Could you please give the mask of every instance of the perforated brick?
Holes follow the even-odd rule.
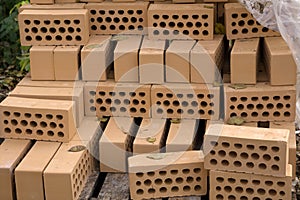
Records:
[[[33,4],[54,4],[54,0],[30,0],[30,3]]]
[[[148,38],[144,38],[143,43],[142,41],[141,49],[139,52],[139,82],[145,84],[161,84],[165,82],[165,65],[164,67],[165,55],[166,42],[165,40],[159,41],[161,40],[152,40]]]
[[[83,9],[71,9],[69,10],[24,10],[20,13],[18,18],[20,30],[20,38],[22,46],[41,45],[83,45],[87,43],[89,38],[88,23],[88,14],[87,10]]]
[[[213,40],[213,28],[214,8],[213,4],[151,4],[148,10],[148,17],[149,37],[157,39],[188,39],[209,40]]]
[[[289,164],[293,165],[292,166],[292,178],[294,179],[296,175],[296,140],[295,127],[295,123],[293,122],[257,122],[254,123],[244,123],[243,126],[260,127],[261,123],[265,124],[268,126],[264,128],[268,128],[285,129],[291,130],[290,131],[288,144],[289,148]]]
[[[125,3],[114,3],[110,2],[96,3],[89,3],[84,7],[89,10],[90,32],[92,34],[116,34],[120,33],[131,34],[142,34],[145,27],[147,27],[147,9],[150,2],[145,2],[139,1],[141,2]]]
[[[127,172],[127,158],[133,153],[127,150],[128,145],[128,141],[130,137],[133,133],[133,129],[136,128],[134,123],[133,118],[116,117],[112,117],[109,121],[105,130],[99,142],[99,147],[100,169],[101,172]]]
[[[111,65],[113,61],[113,48],[114,48],[111,42],[110,41],[111,37],[109,36],[91,36],[87,45],[84,46],[81,51],[81,64],[82,76],[82,80],[87,81],[106,81],[107,77],[107,73],[109,65]]]
[[[239,83],[246,84],[256,84],[257,78],[257,67],[260,57],[260,55],[259,38],[253,38],[255,39],[250,39],[236,40],[232,49],[230,57],[230,61],[231,83],[233,84]]]
[[[37,141],[24,158],[15,170],[15,177],[16,187],[17,199],[45,199],[44,193],[44,189],[43,172],[60,146],[62,143],[55,142],[51,142]]]
[[[34,80],[55,80],[54,63],[54,52],[55,46],[33,46],[30,50],[30,67],[31,79]]]
[[[67,100],[72,101],[72,99],[75,103],[74,106],[74,118],[76,118],[76,125],[78,128],[80,124],[83,119],[84,115],[84,104],[83,91],[83,87],[66,88],[62,88],[58,89],[53,87],[49,84],[49,87],[45,87],[17,86],[13,91],[9,93],[9,96],[25,98],[45,99],[62,100]]]
[[[84,90],[85,102],[85,113],[89,116],[96,115],[99,117],[105,116],[132,117],[142,117],[149,118],[151,113],[150,110],[151,103],[150,102],[150,89],[151,85],[141,85],[133,83],[116,83],[112,81],[104,82],[96,83],[88,82],[85,86]]]
[[[296,81],[297,67],[291,51],[286,43],[282,37],[271,37],[269,38],[265,38],[264,41],[264,46],[263,53],[264,63],[266,64],[267,70],[270,80],[270,84],[273,85],[295,85]]]
[[[56,100],[51,100],[37,99],[13,97],[7,97],[0,105],[0,128],[1,126],[0,136],[6,138],[15,138],[30,139],[43,140],[67,142],[73,137],[76,131],[75,122],[73,114],[74,101]]]
[[[181,123],[171,123],[170,129],[168,135],[166,143],[166,152],[172,152],[185,151],[192,150],[193,148],[193,142],[196,135],[198,124],[196,120],[190,120],[184,119],[179,122]]]
[[[167,197],[195,195],[203,195],[207,193],[207,172],[204,168],[203,161],[203,154],[199,151],[189,151],[185,152],[170,153],[158,154],[143,154],[131,157],[128,159],[129,165],[129,172],[130,190],[131,198],[136,199]],[[153,159],[150,157],[156,157],[154,156],[161,157],[161,159]]]
[[[225,52],[224,35],[214,35],[214,39],[210,41],[198,41],[195,45],[190,54],[191,69],[191,73],[190,75],[192,83],[212,83],[220,77],[220,72],[223,67],[223,64],[225,60]]]
[[[139,82],[139,71],[138,67],[139,55],[139,51],[142,40],[142,36],[125,36],[120,35],[115,37],[120,37],[120,38],[117,42],[116,49],[115,47],[114,54],[114,78],[116,82]]]
[[[78,145],[82,145],[82,143],[79,139],[75,137],[71,142],[62,144],[51,161],[48,165],[43,174],[44,180],[45,195],[46,199],[52,200],[59,199],[78,199],[79,196],[88,178],[92,171],[92,157],[86,148],[79,151],[74,151]]]
[[[133,143],[133,154],[150,153],[154,153],[152,152],[158,153],[162,151],[166,144],[166,139],[168,132],[166,132],[171,124],[165,119],[155,119],[151,118],[153,119],[143,119],[140,126]]]
[[[226,31],[227,39],[231,40],[234,39],[250,38],[257,37],[275,36],[279,36],[280,34],[267,28],[260,25],[255,19],[252,15],[252,14],[248,12],[246,8],[239,3],[229,3],[225,4],[225,17]]]
[[[220,96],[218,87],[212,87],[211,85],[197,84],[166,84],[164,85],[153,85],[151,89],[152,116],[154,118],[175,118],[198,119],[219,119],[219,108]]]
[[[23,10],[53,10],[58,10],[75,9],[84,9],[85,4],[83,3],[75,3],[77,4],[71,3],[66,3],[64,4],[30,4],[25,4],[20,7],[18,11],[19,11],[20,14]]]
[[[165,74],[166,82],[171,82],[180,83],[178,82],[189,83],[190,81],[190,74],[191,68],[190,63],[190,53],[196,42],[194,41],[185,41],[173,40],[172,42],[166,51],[165,56],[165,66],[166,64]]]
[[[285,177],[281,178],[270,176],[251,174],[226,172],[210,170],[210,199],[214,200],[225,199],[256,199],[258,200],[263,199],[267,200],[276,199],[291,199],[292,178],[291,177],[291,166],[288,166],[289,170]]]
[[[236,116],[242,117],[245,121],[249,122],[254,121],[281,121],[290,122],[294,121],[295,117],[296,92],[294,86],[287,86],[273,87],[266,83],[258,83],[254,86],[250,86],[244,89],[238,90],[229,87],[229,85],[224,85],[225,97],[225,120],[227,120],[231,117]]]
[[[5,139],[5,140],[0,146],[0,155],[1,153],[0,162],[0,172],[1,176],[0,181],[0,199],[11,200],[12,200],[16,199],[14,179],[13,173],[15,168],[25,155],[30,148],[32,144],[30,140],[17,140]]]
[[[79,87],[83,87],[84,83],[85,82],[77,81],[32,81],[30,76],[26,75],[18,84],[18,86],[38,87],[42,87],[63,88],[70,88]]]
[[[288,163],[288,146],[289,130],[281,129],[260,128],[252,127],[236,126],[217,124],[211,124],[208,129],[204,137],[205,169],[216,170],[240,172],[251,173],[281,177],[286,177],[286,170]]]

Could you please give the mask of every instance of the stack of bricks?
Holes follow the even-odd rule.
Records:
[[[295,136],[292,132],[296,100],[296,67],[290,51],[279,34],[259,25],[249,12],[234,0],[175,0],[169,1],[91,0],[43,0],[30,0],[31,4],[22,6],[19,11],[20,40],[22,45],[30,47],[30,76],[25,77],[0,105],[0,138],[6,138],[0,141],[0,170],[0,199],[55,199],[78,199],[87,180],[95,165],[93,157],[100,159],[100,172],[129,172],[131,198],[136,199],[202,195],[208,194],[207,177],[210,169],[211,199],[263,199],[289,199],[291,176],[295,176]],[[221,130],[215,121],[223,120],[223,113],[226,121],[237,116],[243,118],[245,127],[225,127]],[[226,34],[214,34],[215,24],[225,22]],[[230,65],[226,69],[227,52],[230,52]],[[221,88],[218,84],[222,75],[225,83]],[[222,134],[216,142],[216,128]],[[280,129],[258,129],[253,127],[280,128]],[[229,39],[234,41],[233,47],[227,44]],[[205,136],[204,153],[201,148]],[[282,77],[283,65],[285,70]]]
[[[210,199],[291,199],[292,166],[288,164],[289,146],[289,134],[294,134],[285,129],[259,128],[213,124],[209,128],[205,136],[204,143],[204,151],[205,155],[204,164],[205,169],[209,169],[210,179]]]

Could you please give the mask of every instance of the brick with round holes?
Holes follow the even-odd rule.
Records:
[[[40,45],[83,45],[87,43],[89,38],[88,23],[88,11],[85,9],[68,9],[64,10],[24,10],[19,14],[18,18],[20,30],[20,41],[23,46]]]
[[[243,89],[236,89],[232,88],[229,84],[224,84],[225,100],[225,120],[235,116],[242,117],[246,122],[265,121],[274,121],[289,122],[293,122],[295,118],[296,92],[295,86],[276,86],[278,87],[271,86],[267,83],[262,82],[252,86],[248,86]]]
[[[205,169],[218,170],[251,173],[281,177],[285,177],[288,163],[288,151],[289,130],[283,129],[260,128],[252,127],[237,126],[218,124],[211,124],[208,129],[204,137]]]
[[[149,37],[153,39],[187,39],[208,40],[213,40],[213,36],[214,4],[151,4],[148,10],[148,17]]]
[[[7,97],[0,105],[0,116],[1,120],[0,123],[1,127],[0,132],[0,136],[4,138],[33,139],[39,140],[54,141],[66,142],[70,141],[76,132],[75,119],[73,112],[74,102],[65,100],[53,100],[37,99],[14,97]]]
[[[236,39],[250,38],[257,37],[275,36],[279,36],[281,34],[279,33],[271,30],[265,27],[264,27],[257,22],[250,12],[239,3],[226,3],[225,6],[225,17],[226,31],[227,39],[231,40]]]
[[[103,34],[108,35],[121,33],[124,34],[140,34],[144,33],[147,26],[147,11],[149,2],[145,2],[141,1],[137,2],[106,2],[108,1],[100,3],[90,3],[86,4],[85,8],[88,9],[88,12],[90,24],[90,32],[93,36],[93,34]]]
[[[207,172],[204,168],[203,163],[204,154],[200,151],[187,151],[183,152],[163,153],[143,154],[131,157],[128,159],[129,165],[129,177],[131,198],[135,199],[171,197],[175,197],[195,195],[205,195],[207,192]]]
[[[212,170],[210,172],[210,199],[214,200],[217,199],[264,199],[268,200],[275,199],[291,199],[292,179],[292,168],[289,164],[286,175],[283,177],[278,177],[263,175],[252,174],[233,172],[228,172]]]
[[[154,118],[170,118],[199,119],[211,119],[215,120],[219,119],[219,105],[220,99],[219,88],[204,84],[170,84],[158,85],[153,85],[151,89],[152,116]]]

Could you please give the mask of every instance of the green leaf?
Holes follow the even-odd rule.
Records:
[[[227,86],[236,90],[240,89],[244,89],[248,87],[244,84],[230,84],[232,85]]]
[[[156,153],[158,154],[153,154],[146,156],[148,159],[156,160],[160,160],[166,157],[166,155],[164,154]]]
[[[145,140],[147,140],[147,142],[154,144],[156,140],[156,138],[154,137],[149,137]]]
[[[176,118],[178,119],[173,119],[169,120],[172,122],[170,123],[176,124],[180,124],[181,123],[181,119],[180,119]]]
[[[246,121],[244,119],[240,117],[235,116],[233,117],[232,117],[227,120],[227,124],[232,125],[241,125]]]
[[[82,145],[79,145],[71,147],[68,151],[71,152],[78,152],[82,151],[86,149],[86,147]]]

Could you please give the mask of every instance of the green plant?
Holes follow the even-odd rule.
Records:
[[[29,58],[28,53],[29,47],[21,47],[19,37],[19,30],[17,20],[18,12],[18,8],[23,5],[30,2],[27,0],[15,0],[5,1],[5,3],[0,0],[0,11],[2,14],[0,18],[0,68],[6,68],[11,65],[17,66],[21,71],[26,70],[24,71],[29,71]]]

